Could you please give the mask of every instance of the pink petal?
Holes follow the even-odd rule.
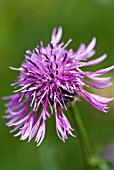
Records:
[[[94,60],[90,61],[86,63],[86,66],[91,66],[99,63],[103,61],[107,56],[105,53],[104,55]]]
[[[62,34],[62,27],[59,27],[58,30],[57,34],[56,32],[56,28],[54,28],[52,34],[52,39],[51,37],[52,43],[56,44],[55,45],[60,41]]]
[[[87,45],[86,52],[88,52],[92,51],[96,43],[96,38],[94,37],[88,46]]]

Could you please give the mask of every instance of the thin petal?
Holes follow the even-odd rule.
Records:
[[[86,81],[86,83],[94,87],[95,88],[99,89],[103,89],[107,88],[113,84],[110,82],[105,84],[97,82],[90,82]]]
[[[86,66],[91,66],[99,63],[103,61],[107,56],[105,53],[104,55],[94,60],[87,62],[86,61]]]
[[[96,42],[96,38],[94,37],[88,46],[87,45],[86,52],[88,52],[92,51],[95,46]]]
[[[56,45],[60,40],[62,35],[62,27],[59,27],[58,30],[57,34],[56,32],[56,28],[53,29],[52,36],[51,41],[52,39],[52,43]]]
[[[85,51],[86,47],[85,44],[81,44],[76,52],[76,54],[80,54]]]
[[[98,76],[106,73],[114,69],[114,65],[112,66],[111,66],[107,68],[103,69],[93,72],[85,72],[85,74],[89,76],[89,75]]]

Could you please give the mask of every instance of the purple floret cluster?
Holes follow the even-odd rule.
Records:
[[[98,58],[93,60],[85,61],[94,55],[95,53],[94,47],[96,42],[96,38],[93,38],[89,45],[81,44],[76,52],[71,49],[67,50],[66,48],[72,40],[70,39],[65,45],[63,42],[59,44],[62,34],[62,28],[59,26],[58,31],[54,28],[50,42],[45,48],[42,41],[33,51],[28,50],[25,56],[25,60],[22,64],[20,68],[9,67],[13,70],[21,71],[17,81],[10,85],[14,86],[14,94],[10,96],[4,97],[4,99],[8,99],[9,101],[6,105],[7,109],[4,118],[10,119],[6,126],[13,126],[14,128],[11,132],[17,131],[17,133],[13,136],[17,136],[21,135],[21,140],[29,139],[30,142],[33,137],[37,143],[37,146],[41,144],[44,138],[46,130],[46,121],[51,115],[55,115],[56,127],[56,131],[60,139],[64,141],[68,138],[68,134],[75,137],[72,132],[74,130],[71,126],[69,121],[65,115],[63,111],[67,108],[67,103],[71,101],[80,101],[80,97],[84,99],[100,111],[107,112],[108,108],[107,104],[114,99],[114,98],[106,98],[86,91],[91,86],[97,89],[105,89],[111,85],[110,81],[111,77],[99,77],[108,72],[114,68],[113,66],[99,70],[94,72],[88,71],[83,71],[82,68],[86,66],[92,66],[97,64],[103,61],[107,56],[105,54]]]

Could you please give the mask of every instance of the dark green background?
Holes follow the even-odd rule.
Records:
[[[45,45],[50,41],[51,32],[54,27],[62,26],[64,31],[62,41],[66,41],[70,38],[74,39],[69,47],[76,50],[80,43],[83,42],[88,44],[94,35],[97,39],[96,53],[95,58],[105,53],[109,54],[106,61],[94,67],[90,67],[90,70],[96,70],[99,68],[104,68],[113,64],[114,62],[114,0],[31,0],[0,0],[0,97],[12,94],[12,87],[9,85],[15,80],[19,73],[8,69],[9,66],[19,67],[24,59],[24,54],[27,49],[33,49],[42,39]],[[40,147],[37,147],[33,140],[29,143],[25,142],[19,140],[19,137],[15,138],[9,132],[10,128],[5,127],[6,120],[1,119],[5,112],[4,101],[0,101],[0,114],[1,112],[0,121],[0,170],[70,170],[83,170],[82,154],[79,140],[78,131],[75,129],[76,139],[71,137],[64,143],[58,139],[55,129],[55,120],[53,115],[47,122],[47,129],[45,139]],[[110,104],[111,108],[108,114],[101,113],[84,101],[83,100],[78,105],[81,115],[86,127],[93,149],[96,150],[106,144],[113,140],[114,136],[114,102]],[[100,92],[93,89],[98,94],[111,97],[114,96],[114,86]],[[109,73],[114,77],[113,72]],[[68,116],[71,121],[70,114]],[[74,127],[73,123],[71,122],[72,125]]]

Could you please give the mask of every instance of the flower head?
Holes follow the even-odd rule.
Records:
[[[111,85],[110,81],[111,77],[98,77],[101,75],[113,69],[114,69],[114,66],[113,66],[93,72],[89,71],[82,71],[82,67],[95,65],[101,62],[106,58],[106,54],[105,54],[98,58],[90,61],[85,61],[89,58],[93,56],[95,52],[93,49],[97,40],[94,37],[87,47],[82,43],[76,52],[71,49],[66,51],[66,47],[67,47],[71,41],[71,38],[66,44],[62,43],[58,44],[61,38],[62,34],[62,30],[61,26],[58,30],[54,29],[52,33],[51,41],[45,48],[42,41],[39,47],[38,45],[32,52],[30,50],[26,52],[25,60],[22,64],[20,68],[9,67],[13,70],[17,70],[21,72],[16,82],[11,85],[15,87],[14,94],[3,98],[11,100],[6,104],[7,109],[4,117],[10,119],[6,126],[12,126],[15,128],[10,132],[19,131],[15,136],[21,135],[21,140],[24,140],[28,138],[28,142],[34,137],[38,145],[40,145],[45,135],[46,127],[46,119],[50,118],[51,114],[54,114],[56,121],[56,130],[58,135],[60,139],[64,141],[68,138],[67,135],[75,136],[72,133],[73,130],[70,124],[63,111],[63,109],[67,109],[66,103],[72,100],[80,101],[79,96],[83,98],[92,105],[100,111],[107,112],[107,104],[114,99],[114,98],[107,98],[96,95],[86,91],[84,88],[88,89],[90,85],[98,89],[103,89],[108,87]],[[48,105],[50,108],[50,113],[47,109]],[[86,77],[92,81],[85,80]]]

